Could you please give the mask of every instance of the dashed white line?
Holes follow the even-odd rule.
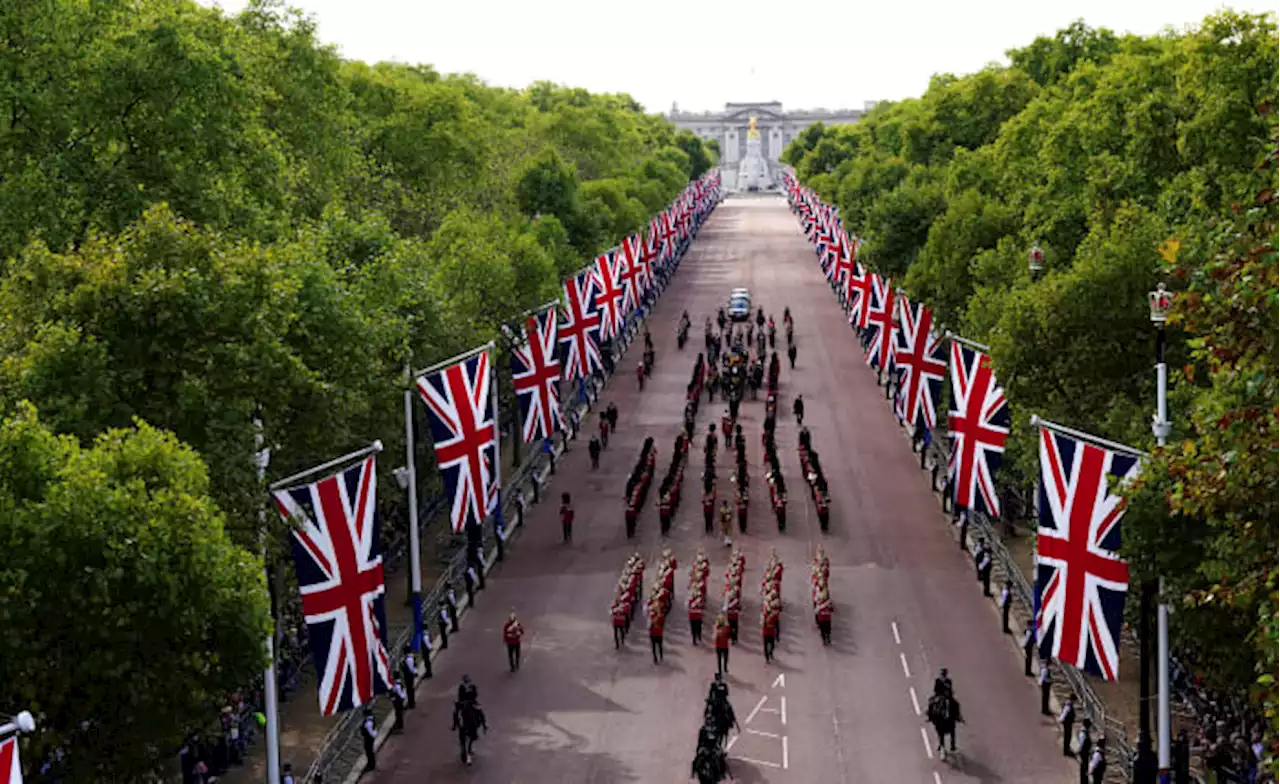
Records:
[[[936,770],[933,773],[935,784],[941,784],[941,779],[940,775]]]
[[[911,675],[907,661],[904,653],[900,652],[900,660],[905,677],[909,679]]]
[[[782,696],[780,699],[780,705],[781,709],[780,716],[782,725],[785,726],[787,722],[786,719],[786,697]]]
[[[788,769],[789,754],[788,749],[788,740],[786,736],[782,736],[782,767],[784,770]]]
[[[762,695],[755,707],[750,713],[743,724],[749,724],[754,717],[755,717],[767,700],[767,695]]]
[[[781,735],[769,732],[756,730],[748,728],[744,730],[744,732],[766,737],[773,738],[781,738]]]
[[[896,622],[891,621],[891,625],[894,638],[896,644],[901,645],[901,640],[898,627],[897,628]]]
[[[912,685],[909,689],[910,695],[914,711],[917,716],[921,715],[921,710],[916,693]]]
[[[933,759],[933,753],[931,744],[926,731],[924,727],[920,727],[920,731],[923,743],[926,750],[926,753],[929,759]]]

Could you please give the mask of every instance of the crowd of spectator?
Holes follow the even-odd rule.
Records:
[[[1198,756],[1211,784],[1275,784],[1275,777],[1261,769],[1262,762],[1274,754],[1275,739],[1267,737],[1265,720],[1242,699],[1220,693],[1206,686],[1201,675],[1190,668],[1189,662],[1171,662],[1171,674],[1176,692],[1180,694],[1194,721],[1190,734],[1184,729],[1180,733],[1189,744],[1191,754]]]

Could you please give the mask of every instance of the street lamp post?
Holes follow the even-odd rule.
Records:
[[[1157,609],[1158,702],[1157,713],[1157,744],[1159,779],[1162,784],[1167,784],[1171,781],[1169,663],[1168,630],[1168,605],[1161,600]],[[1167,366],[1165,362],[1166,337],[1164,328],[1168,312],[1172,304],[1173,296],[1161,282],[1156,290],[1148,293],[1150,318],[1156,329],[1157,412],[1153,418],[1152,429],[1159,445],[1163,447],[1172,427],[1167,417]]]
[[[271,567],[268,561],[269,555],[266,544],[266,504],[259,504],[258,517],[260,537],[260,549],[264,564],[265,580],[269,594],[272,625],[266,640],[268,662],[264,674],[264,688],[266,728],[266,776],[268,784],[278,784],[280,777],[280,762],[279,758],[280,744],[278,699],[279,695],[277,680],[275,596]],[[272,451],[265,444],[263,423],[256,415],[253,420],[255,428],[255,450],[254,459],[259,484],[263,486]]]

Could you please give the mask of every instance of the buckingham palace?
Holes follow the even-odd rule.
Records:
[[[701,113],[681,112],[674,103],[667,118],[679,128],[690,130],[704,140],[717,139],[721,150],[721,163],[726,164],[736,163],[746,155],[747,135],[751,117],[755,115],[762,140],[762,152],[769,161],[777,161],[786,145],[809,125],[819,121],[829,125],[854,123],[874,106],[876,102],[867,102],[861,110],[828,110],[824,109],[784,111],[781,102],[726,103],[722,111]]]

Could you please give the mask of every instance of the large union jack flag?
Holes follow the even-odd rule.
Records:
[[[846,295],[849,306],[849,324],[859,330],[866,329],[869,323],[872,299],[873,273],[868,273],[861,263],[855,263],[846,283]]]
[[[1121,544],[1121,520],[1125,507],[1124,499],[1112,493],[1108,480],[1131,481],[1139,472],[1139,459],[1133,455],[1113,451],[1041,427],[1040,444],[1039,522],[1036,561],[1036,628],[1042,655],[1052,656],[1110,681],[1118,676],[1119,636],[1123,621],[1123,607],[1129,581],[1129,566],[1116,554]]]
[[[646,290],[655,283],[655,266],[660,258],[657,221],[653,220],[650,224],[649,230],[645,235],[641,244],[639,260],[643,275],[642,284]]]
[[[17,736],[15,735],[0,741],[0,784],[22,784],[23,780],[17,744]]]
[[[597,257],[592,271],[594,288],[600,321],[600,334],[602,339],[610,339],[620,334],[625,311],[623,310],[625,290],[618,282],[617,269],[617,248],[613,248]]]
[[[949,470],[954,489],[954,502],[957,507],[983,512],[992,517],[999,516],[1000,510],[994,482],[994,475],[1000,464],[1005,442],[1009,434],[1010,414],[1004,391],[997,383],[990,358],[983,353],[952,340],[950,373],[954,409],[950,411],[948,428],[952,443]]]
[[[386,647],[385,590],[378,523],[375,514],[375,458],[371,455],[354,466],[312,484],[276,491],[272,494],[281,517],[293,526],[292,549],[310,647],[319,678],[319,702],[323,716],[355,708],[390,690],[392,664]]]
[[[443,476],[447,497],[451,498],[451,522],[454,533],[461,532],[468,523],[480,524],[497,505],[497,429],[494,418],[489,351],[485,349],[445,368],[420,376],[417,381],[417,390],[427,405],[437,464]]]
[[[568,381],[589,376],[602,365],[598,342],[598,337],[601,327],[601,317],[596,305],[593,289],[593,278],[591,271],[587,270],[564,282],[565,303],[559,328],[559,336],[563,351],[563,378]]]
[[[866,361],[871,367],[890,371],[894,368],[893,324],[896,294],[891,281],[873,275],[872,296],[869,310]]]
[[[933,330],[933,317],[931,309],[921,303],[912,303],[902,295],[894,358],[895,365],[900,374],[901,381],[895,403],[898,417],[914,426],[919,424],[932,429],[936,423],[936,410],[947,368],[945,350],[941,339]]]
[[[525,326],[526,340],[513,351],[512,358],[512,372],[513,384],[521,409],[524,442],[529,443],[549,436],[565,427],[559,402],[560,363],[557,355],[557,318],[554,306],[528,318]]]

